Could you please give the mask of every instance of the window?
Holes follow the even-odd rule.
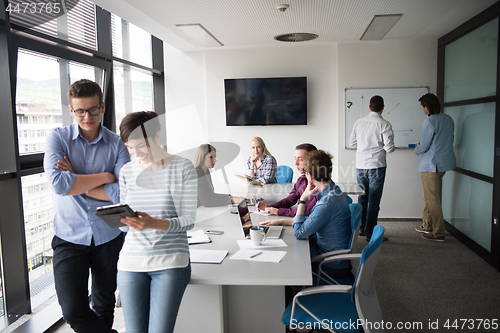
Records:
[[[53,208],[52,199],[53,195],[48,186],[48,181],[43,173],[21,177],[25,221],[27,260],[30,288],[31,297],[35,296],[42,291],[53,283],[52,266],[52,256],[51,239],[53,236],[52,220],[53,222]]]
[[[67,71],[69,75],[68,85],[80,79],[85,78],[99,82],[95,76],[102,77],[102,71],[91,66],[44,55],[30,51],[21,49],[18,54],[18,71],[16,103],[18,126],[19,147],[22,154],[40,152],[45,149],[45,139],[50,130],[54,128],[69,125],[71,121],[68,106],[61,102],[67,93],[61,87],[60,71]],[[67,121],[63,120],[63,113],[66,113]]]
[[[139,111],[150,111],[154,110],[153,103],[153,78],[151,74],[136,69],[130,66],[117,63],[114,67],[115,106],[116,122],[116,128],[118,129],[121,121],[126,114]]]
[[[94,4],[88,0],[65,0],[63,9],[60,1],[54,1],[51,3],[58,3],[59,6],[38,7],[37,15],[30,14],[33,8],[29,7],[25,8],[26,3],[37,3],[33,1],[17,0],[10,0],[13,10],[10,11],[10,18],[12,23],[37,31],[52,37],[56,37],[94,50],[96,49],[96,37],[95,8]],[[19,11],[14,10],[19,3]],[[65,8],[67,13],[62,15]],[[62,20],[56,18],[61,15]]]
[[[148,67],[152,67],[151,35],[147,32],[113,14],[111,16],[112,42],[113,56],[139,64]]]
[[[116,117],[110,116],[115,109],[114,91],[121,106],[116,109],[124,110],[124,105],[130,106],[132,110],[154,110],[152,87],[160,81],[163,90],[163,69],[152,69],[152,45],[155,50],[156,58],[162,60],[162,42],[120,18],[120,40],[111,37],[110,13],[97,7],[88,0],[66,0],[64,4],[69,12],[57,18],[39,14],[36,19],[14,13],[5,21],[0,12],[0,36],[0,55],[7,66],[0,67],[0,88],[12,103],[4,103],[5,110],[0,115],[0,121],[8,130],[0,130],[0,137],[9,149],[4,149],[4,161],[0,175],[0,193],[3,199],[1,203],[13,209],[4,210],[4,218],[0,219],[0,248],[9,255],[2,257],[0,279],[7,278],[11,283],[0,291],[0,315],[7,313],[28,313],[53,295],[52,252],[50,245],[53,235],[53,196],[43,173],[43,155],[47,135],[54,128],[71,124],[73,120],[69,111],[66,93],[70,84],[81,78],[91,79],[99,83],[103,89],[106,112],[102,120],[103,126],[114,130]],[[11,87],[10,73],[17,73],[17,87]],[[162,114],[165,106],[162,100],[155,111]],[[19,0],[11,0],[4,3],[4,8],[9,4],[23,3]],[[131,100],[125,97],[126,91],[132,91],[134,95]],[[113,57],[111,44],[121,53]],[[118,85],[114,84],[113,75],[120,75]],[[17,61],[8,58],[17,51]],[[18,223],[21,228],[11,228],[12,223]],[[107,49],[97,51],[98,44]],[[16,96],[8,96],[8,91],[15,92]],[[97,43],[97,29],[101,40]],[[0,319],[0,331],[4,328]]]

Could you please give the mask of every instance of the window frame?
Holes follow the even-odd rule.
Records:
[[[0,180],[0,201],[5,209],[0,224],[0,247],[4,309],[4,316],[0,318],[0,331],[25,314],[31,313],[28,271],[21,177],[43,172],[43,161],[44,153],[20,154],[16,109],[17,55],[19,48],[89,65],[103,69],[104,77],[103,91],[106,107],[102,125],[116,132],[114,108],[114,87],[113,68],[114,62],[119,62],[150,73],[153,77],[153,98],[154,110],[159,114],[165,114],[165,91],[163,59],[163,42],[151,34],[152,64],[151,68],[112,56],[111,44],[110,13],[95,4],[97,50],[89,49],[83,46],[22,27],[10,23],[6,9],[9,1],[2,1],[3,6],[0,12],[0,97],[5,103],[0,117],[0,137],[7,147],[4,158],[10,162],[0,162]],[[35,316],[48,328],[62,318],[58,304],[54,303]],[[69,83],[65,82],[61,87],[61,93],[66,91]],[[62,93],[62,103],[67,105],[67,96]],[[165,144],[165,129],[163,129],[162,137]],[[36,330],[42,330],[39,325]]]

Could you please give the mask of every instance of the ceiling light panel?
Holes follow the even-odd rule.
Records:
[[[367,41],[368,40],[381,40],[389,31],[399,20],[402,16],[402,14],[391,14],[387,15],[375,15],[371,22],[363,34],[361,40]]]
[[[193,24],[176,24],[176,27],[191,39],[199,46],[208,47],[219,47],[224,45],[221,42],[199,23]]]

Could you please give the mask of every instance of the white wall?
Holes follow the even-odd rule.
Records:
[[[338,182],[355,181],[354,166],[354,151],[345,151],[344,146],[344,88],[349,87],[389,87],[430,86],[432,92],[436,91],[437,53],[437,40],[411,40],[405,41],[360,42],[323,45],[304,44],[275,48],[237,49],[220,49],[203,52],[192,52],[184,53],[165,47],[165,69],[167,85],[167,122],[168,144],[176,152],[189,148],[206,141],[226,141],[235,143],[241,147],[240,156],[226,168],[229,179],[233,179],[232,173],[245,172],[245,161],[249,153],[249,139],[254,136],[261,136],[279,164],[287,164],[293,167],[293,156],[295,144],[310,142],[334,155],[335,174],[333,179]],[[224,78],[275,77],[282,76],[308,76],[308,126],[225,127]],[[418,159],[411,150],[399,150],[388,157],[388,170],[380,217],[420,217],[423,205],[420,176],[416,171]],[[416,100],[416,112],[421,111]]]
[[[355,151],[343,149],[345,133],[344,123],[345,95],[344,89],[349,87],[360,88],[368,87],[372,88],[429,86],[431,92],[436,93],[437,77],[437,40],[431,39],[419,40],[388,41],[368,42],[344,43],[338,45],[339,78],[338,83],[338,110],[342,110],[338,114],[338,141],[342,144],[339,148],[339,177],[348,179],[355,180],[354,165]],[[423,207],[422,188],[420,174],[416,170],[420,158],[414,154],[413,149],[398,149],[387,157],[387,172],[379,217],[405,217],[410,218],[421,217]],[[415,101],[415,112],[422,112],[418,101]]]
[[[213,51],[206,53],[207,79],[208,132],[210,141],[229,141],[238,144],[241,148],[241,154],[238,165],[238,170],[229,169],[229,173],[236,172],[246,172],[245,160],[249,155],[249,140],[256,135],[262,137],[267,147],[280,164],[290,165],[294,170],[294,147],[298,144],[305,142],[310,142],[336,155],[338,144],[335,130],[336,116],[336,106],[334,102],[337,98],[336,80],[337,76],[336,45],[320,46],[302,46],[296,47],[269,48],[245,50]],[[308,125],[226,127],[225,108],[223,78],[277,77],[286,76],[307,76],[308,92]],[[295,178],[300,174],[296,173]]]

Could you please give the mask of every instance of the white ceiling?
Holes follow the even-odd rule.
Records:
[[[275,35],[287,33],[308,32],[318,34],[319,38],[315,40],[301,43],[325,43],[359,41],[365,30],[375,15],[390,14],[403,14],[401,18],[383,39],[439,38],[498,1],[496,0],[92,0],[97,4],[155,35],[167,43],[183,51],[205,49],[181,32],[175,25],[184,24],[200,23],[222,43],[224,48],[240,48],[279,45],[285,44],[274,40]],[[291,5],[285,12],[278,11],[275,6],[282,3]]]

